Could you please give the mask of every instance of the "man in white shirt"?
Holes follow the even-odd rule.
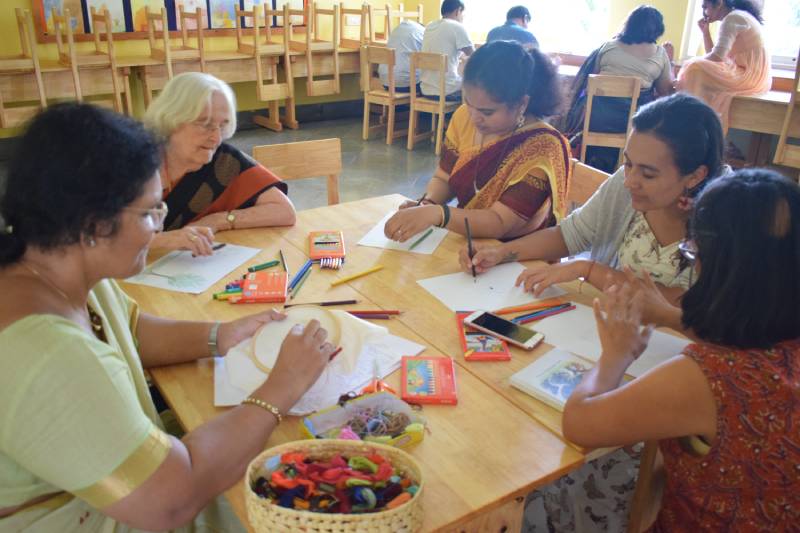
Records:
[[[444,54],[448,55],[445,83],[446,99],[460,101],[462,78],[458,71],[458,67],[461,54],[469,57],[475,49],[463,25],[464,3],[460,0],[444,0],[441,7],[442,19],[430,23],[425,29],[421,51]],[[421,92],[428,96],[439,96],[439,75],[432,71],[421,71]]]
[[[397,27],[393,29],[387,41],[387,47],[395,50],[395,61],[394,74],[396,90],[400,92],[409,92],[410,80],[410,53],[421,51],[425,27],[415,21],[403,20]],[[379,67],[379,75],[384,86],[388,88],[388,67],[382,63]],[[417,72],[416,80],[419,85],[419,72]]]

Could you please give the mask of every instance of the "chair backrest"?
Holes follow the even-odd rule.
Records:
[[[327,185],[328,205],[339,204],[338,180],[342,169],[341,154],[341,143],[339,138],[257,146],[253,147],[253,158],[258,162],[269,169],[285,181],[323,176],[327,176]]]
[[[116,63],[114,52],[114,48],[111,17],[109,11],[106,7],[102,12],[98,13],[93,5],[90,9],[90,15],[91,27],[94,38],[95,49],[95,53],[109,55],[109,61],[112,65]],[[106,49],[101,48],[101,25],[103,29],[102,32],[106,38]]]
[[[416,11],[405,11],[403,3],[399,3],[397,9],[390,11],[390,19],[398,18],[398,23],[404,20],[414,20],[420,24],[424,25],[423,8],[423,4],[420,2]],[[390,26],[394,27],[396,26],[391,19],[390,22]]]
[[[631,502],[627,529],[627,533],[640,533],[649,527],[654,521],[659,510],[662,497],[665,478],[665,473],[661,459],[658,453],[658,441],[645,441],[640,460],[640,467],[633,496]]]
[[[21,47],[21,55],[27,58],[32,58],[37,55],[35,35],[33,28],[32,18],[30,10],[17,7],[15,11]]]
[[[445,79],[447,71],[447,55],[443,54],[426,52],[414,52],[411,54],[409,71],[410,77],[410,87],[415,87],[418,82],[416,77],[417,71],[426,70],[437,72],[439,75],[438,83],[439,105],[443,109],[445,105],[446,89]],[[418,98],[422,98],[421,96],[417,96],[416,91],[410,91],[412,107]],[[425,97],[428,100],[433,98]]]
[[[613,76],[590,74],[588,79],[587,86],[586,108],[584,122],[581,152],[580,160],[585,161],[586,149],[589,145],[623,148],[631,128],[632,118],[635,113],[641,86],[641,80],[633,76]],[[630,98],[631,102],[627,119],[626,131],[621,133],[593,133],[590,129],[590,118],[592,114],[594,96]],[[617,163],[621,163],[622,155],[621,150]]]
[[[33,71],[39,100],[39,105],[16,106],[12,108],[7,108],[0,91],[0,127],[4,128],[16,126],[27,121],[37,112],[47,107],[47,103],[37,50],[32,16],[30,11],[16,7],[15,11],[21,45],[21,55],[13,57],[0,58],[0,72],[16,73],[20,71]]]
[[[571,178],[567,194],[567,208],[569,212],[584,204],[609,177],[609,174],[600,170],[585,164],[573,158],[570,159],[571,172],[570,174]]]
[[[205,72],[205,61],[204,30],[206,22],[202,9],[198,7],[194,12],[188,12],[184,10],[184,6],[180,3],[179,10],[179,18],[181,30],[182,59],[190,58],[195,59],[199,59],[201,72]],[[190,45],[190,39],[195,39],[195,46]],[[190,21],[195,28],[190,29]],[[191,33],[195,34],[192,37]]]
[[[383,84],[374,65],[386,65],[388,73],[388,90],[390,95],[394,96],[396,84],[394,74],[394,69],[396,62],[395,50],[391,48],[374,45],[367,45],[362,48],[364,60],[364,66],[367,74],[365,92],[374,89],[383,90]]]
[[[63,15],[59,15],[55,8],[52,8],[52,17],[59,61],[65,64],[77,64],[76,53],[74,42],[74,37],[71,24],[72,17],[68,8],[64,9]]]
[[[366,4],[356,8],[349,8],[341,4],[339,12],[339,21],[340,33],[339,46],[345,48],[353,48],[357,49],[367,42],[368,9]],[[353,20],[358,21],[353,24]]]
[[[159,12],[151,13],[149,6],[145,6],[146,21],[151,58],[164,61],[167,70],[168,78],[172,80],[173,74],[168,28],[166,9],[162,7]],[[159,33],[158,40],[155,32]]]
[[[794,81],[789,104],[785,116],[774,159],[774,163],[796,168],[800,168],[800,146],[789,144],[788,141],[790,137],[790,127],[794,119],[797,115],[797,109],[800,104],[800,51],[796,60],[796,67]]]

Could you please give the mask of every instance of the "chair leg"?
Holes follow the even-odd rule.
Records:
[[[366,141],[369,139],[369,134],[370,112],[370,105],[369,100],[365,94],[364,103],[364,107],[362,129],[362,139]]]
[[[412,109],[409,116],[409,122],[407,140],[407,150],[413,150],[415,141],[416,129],[416,125],[418,116],[418,112]]]
[[[445,118],[443,113],[438,118],[437,124],[437,128],[435,133],[436,137],[435,149],[435,153],[437,156],[440,155],[443,135],[443,129]]]
[[[390,104],[388,107],[388,118],[387,131],[386,144],[391,145],[393,141],[394,137],[395,119],[396,113],[396,109],[394,104]]]

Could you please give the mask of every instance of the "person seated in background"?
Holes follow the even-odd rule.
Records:
[[[570,169],[567,140],[543,120],[556,113],[561,101],[561,83],[553,62],[537,49],[527,51],[516,42],[496,41],[478,49],[466,65],[463,90],[464,102],[454,113],[448,128],[439,165],[420,202],[406,202],[394,216],[387,221],[383,232],[389,238],[403,243],[432,224],[465,234],[465,220],[469,218],[473,236],[509,239],[551,226],[563,216]],[[452,209],[446,204],[456,197],[459,205]]]
[[[460,262],[465,271],[470,271],[473,264],[480,273],[503,261],[535,259],[553,261],[591,251],[590,260],[579,259],[535,266],[525,270],[516,282],[537,295],[551,285],[581,278],[601,290],[609,279],[624,279],[621,267],[628,266],[638,273],[646,271],[660,284],[670,300],[675,301],[689,286],[691,270],[681,256],[678,245],[685,238],[692,199],[711,181],[727,169],[722,165],[723,137],[718,117],[711,108],[695,97],[679,93],[653,102],[641,108],[633,118],[633,127],[624,152],[625,164],[601,186],[589,200],[558,225],[500,245],[477,243],[475,256],[470,261],[466,249],[461,249]]]
[[[641,327],[646,297],[625,283],[608,289],[604,303],[595,300],[595,315],[602,348],[600,359],[571,394],[563,412],[563,432],[568,441],[591,449],[632,445],[640,441],[658,440],[664,464],[665,484],[659,514],[648,530],[655,533],[681,531],[793,531],[800,522],[800,447],[796,444],[800,419],[800,313],[800,186],[770,170],[746,168],[710,183],[697,200],[684,249],[687,259],[695,262],[697,279],[680,301],[681,323],[694,342],[677,355],[633,381],[623,379],[627,368],[646,349],[651,326]]]
[[[160,170],[164,199],[169,209],[164,225],[165,231],[156,235],[151,248],[188,250],[197,255],[210,255],[215,232],[226,230],[271,226],[286,226],[295,224],[295,210],[287,195],[288,188],[277,176],[225,141],[236,132],[236,105],[233,91],[226,83],[211,75],[197,72],[188,72],[174,76],[145,111],[144,122],[166,143]]]
[[[678,74],[677,88],[695,95],[702,99],[720,114],[724,131],[728,130],[728,112],[733,97],[737,95],[754,95],[766,93],[771,88],[770,55],[766,49],[762,29],[761,3],[751,0],[703,0],[703,18],[697,22],[703,34],[706,56],[691,59],[684,63]],[[709,24],[721,20],[718,37],[715,45],[710,34]]]
[[[631,11],[618,34],[590,55],[573,83],[573,98],[564,129],[565,134],[571,138],[582,131],[585,114],[586,98],[586,86],[589,74],[636,77],[642,81],[637,108],[659,97],[670,94],[673,89],[673,78],[671,62],[672,45],[668,42],[663,46],[656,44],[665,31],[662,13],[652,6],[642,5]],[[590,128],[593,132],[617,133],[626,131],[628,114],[630,109],[630,99],[600,96],[594,96]],[[615,172],[620,150],[614,148],[589,146],[585,163],[607,172]]]
[[[508,40],[515,41],[526,47],[533,47],[538,48],[539,44],[534,35],[527,29],[531,19],[530,11],[525,6],[514,6],[507,12],[506,21],[503,25],[495,28],[490,31],[487,36],[487,43],[498,40]]]
[[[132,276],[144,269],[148,249],[167,214],[158,172],[162,148],[154,135],[134,120],[88,104],[69,103],[50,106],[33,120],[20,140],[9,167],[7,189],[0,205],[0,344],[0,531],[29,533],[79,531],[87,533],[160,531],[244,533],[245,529],[220,494],[238,482],[282,418],[319,376],[334,350],[316,321],[296,327],[284,340],[274,369],[247,401],[178,438],[166,433],[150,396],[144,369],[226,354],[230,348],[254,334],[264,324],[286,316],[270,310],[228,322],[183,321],[161,318],[141,311],[114,281]]]
[[[426,26],[423,37],[422,52],[443,54],[447,55],[447,70],[445,78],[445,95],[447,100],[460,101],[462,78],[459,72],[459,64],[463,57],[468,57],[473,53],[474,47],[463,24],[464,3],[460,0],[443,0],[440,11],[443,18],[430,23]],[[421,93],[426,96],[440,96],[439,74],[433,71],[424,70],[420,72],[421,88]]]
[[[387,41],[387,47],[395,50],[394,78],[396,91],[405,93],[410,92],[410,55],[421,50],[425,27],[415,21],[403,20],[398,26],[393,29]],[[379,75],[384,88],[388,90],[389,78],[387,65],[381,64],[379,68]],[[414,91],[419,92],[420,78],[418,70],[415,77],[417,81]]]

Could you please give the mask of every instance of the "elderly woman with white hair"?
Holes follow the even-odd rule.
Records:
[[[143,121],[166,142],[160,170],[164,200],[170,209],[164,223],[164,231],[156,236],[152,248],[189,250],[198,255],[211,255],[214,233],[225,230],[258,227],[294,225],[295,219],[294,207],[286,195],[288,188],[277,176],[225,141],[236,131],[235,98],[232,90],[226,83],[211,75],[197,72],[189,72],[173,77],[147,110]]]

